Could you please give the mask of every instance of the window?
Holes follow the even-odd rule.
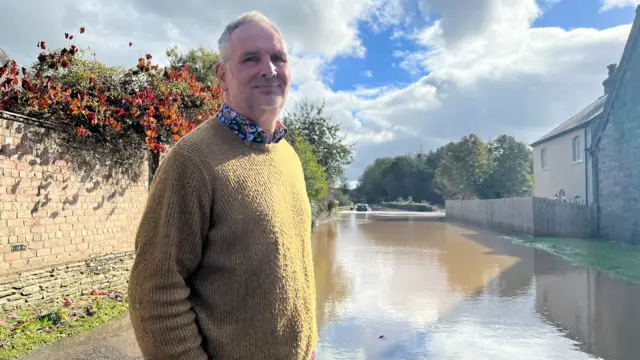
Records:
[[[541,169],[546,169],[547,167],[547,150],[543,148],[542,150],[541,148],[541,154],[540,152],[541,158]]]
[[[580,144],[580,138],[579,136],[575,136],[572,141],[573,155],[573,162],[577,162],[582,160],[582,150]]]

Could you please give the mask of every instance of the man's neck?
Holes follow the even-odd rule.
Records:
[[[253,121],[261,128],[267,133],[268,141],[272,141],[276,127],[277,119],[274,119],[271,117],[267,119],[256,120],[258,121],[248,118]]]

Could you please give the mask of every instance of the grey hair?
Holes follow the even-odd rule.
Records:
[[[251,22],[258,23],[262,23],[267,25],[274,29],[280,36],[282,34],[277,27],[264,15],[257,11],[250,11],[241,15],[230,23],[226,25],[218,41],[218,48],[220,56],[220,62],[224,64],[228,61],[228,47],[231,36],[233,32],[243,25]]]

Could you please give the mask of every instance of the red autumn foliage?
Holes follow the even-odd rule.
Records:
[[[103,292],[101,290],[97,289],[93,289],[90,294],[92,296],[98,296],[103,295]]]
[[[73,40],[85,32],[84,26],[74,35],[64,34],[69,46],[56,50],[48,50],[44,40],[37,43],[41,50],[36,63],[28,69],[19,67],[14,60],[0,66],[0,109],[43,120],[48,125],[79,138],[92,139],[96,142],[116,144],[121,148],[123,143],[146,146],[152,152],[164,151],[166,145],[178,140],[202,122],[215,114],[222,102],[222,91],[217,87],[206,87],[197,82],[186,66],[178,70],[160,67],[152,62],[151,53],[139,58],[136,66],[129,68],[108,66],[95,60],[84,60],[81,55],[85,51],[78,48]]]

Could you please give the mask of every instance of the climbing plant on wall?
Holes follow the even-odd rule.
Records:
[[[13,59],[0,66],[0,109],[40,120],[42,126],[52,129],[64,141],[107,156],[126,158],[141,150],[148,150],[157,160],[157,154],[165,151],[167,146],[178,140],[216,112],[221,104],[223,96],[218,86],[205,86],[198,82],[187,66],[177,68],[162,68],[154,62],[151,54],[140,56],[132,67],[107,65],[91,57],[88,49],[80,48],[76,43],[77,38],[85,32],[85,28],[81,28],[74,34],[64,33],[66,47],[50,50],[44,41],[37,42],[39,54],[35,63],[27,67],[20,67]]]

